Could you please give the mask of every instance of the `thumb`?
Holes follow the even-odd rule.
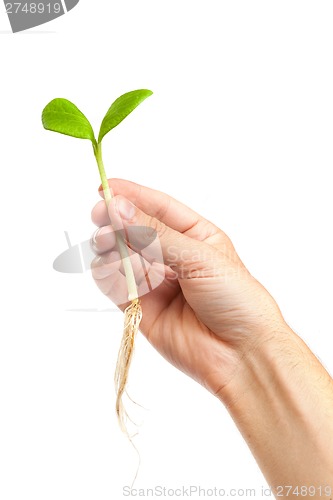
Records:
[[[220,251],[204,242],[189,237],[169,227],[157,219],[145,213],[128,200],[122,196],[118,195],[112,199],[108,207],[110,219],[113,227],[117,230],[121,229],[128,245],[134,250],[138,248],[144,248],[149,245],[152,240],[152,234],[156,237],[161,247],[164,263],[171,268],[178,274],[178,278],[191,278],[216,276],[217,269],[221,269],[219,263],[222,257]],[[140,231],[132,231],[136,226]],[[131,238],[134,233],[136,237]]]

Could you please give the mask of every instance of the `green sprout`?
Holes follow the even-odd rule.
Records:
[[[92,143],[94,154],[98,167],[103,189],[105,202],[108,207],[112,197],[102,159],[102,140],[110,131],[118,125],[140,104],[153,93],[149,90],[141,89],[123,94],[112,103],[101,124],[97,141],[92,127],[85,115],[71,102],[62,98],[57,98],[51,101],[44,109],[42,113],[42,122],[45,129],[81,139],[89,139]],[[116,239],[125,273],[130,304],[125,310],[124,331],[115,373],[115,382],[117,395],[116,410],[122,430],[127,433],[125,422],[126,413],[123,406],[122,397],[125,392],[129,369],[134,347],[134,339],[139,327],[142,316],[142,312],[138,295],[138,291],[127,245],[119,231],[116,231]]]

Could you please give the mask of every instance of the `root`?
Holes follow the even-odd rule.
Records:
[[[124,325],[123,335],[118,355],[118,358],[115,373],[115,386],[117,398],[116,399],[116,411],[120,427],[125,434],[130,438],[128,432],[126,423],[129,418],[125,409],[122,398],[126,391],[126,387],[128,376],[130,366],[134,350],[134,345],[136,333],[138,332],[140,323],[142,318],[142,311],[140,303],[138,299],[134,299],[131,303],[125,310]]]

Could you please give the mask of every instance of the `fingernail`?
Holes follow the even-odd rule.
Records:
[[[128,200],[127,199],[122,197],[117,199],[117,209],[119,213],[123,219],[128,220],[132,219],[134,216],[136,211],[136,207]]]
[[[98,228],[94,233],[92,239],[92,243],[95,247],[97,244],[97,243],[96,239],[98,234],[100,233],[101,229],[102,228]]]

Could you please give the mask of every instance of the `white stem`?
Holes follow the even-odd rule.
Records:
[[[138,298],[138,292],[135,278],[132,264],[130,258],[127,246],[122,236],[119,232],[116,232],[116,238],[124,269],[127,283],[128,291],[128,301],[132,301]]]
[[[121,234],[116,230],[116,238],[125,273],[128,291],[128,300],[131,301],[138,299],[138,292],[135,278],[132,264],[130,258],[128,248]],[[94,151],[100,174],[104,195],[106,205],[108,206],[112,198],[112,195],[109,186],[104,167],[102,158],[101,143],[96,145],[98,146],[94,146]]]

